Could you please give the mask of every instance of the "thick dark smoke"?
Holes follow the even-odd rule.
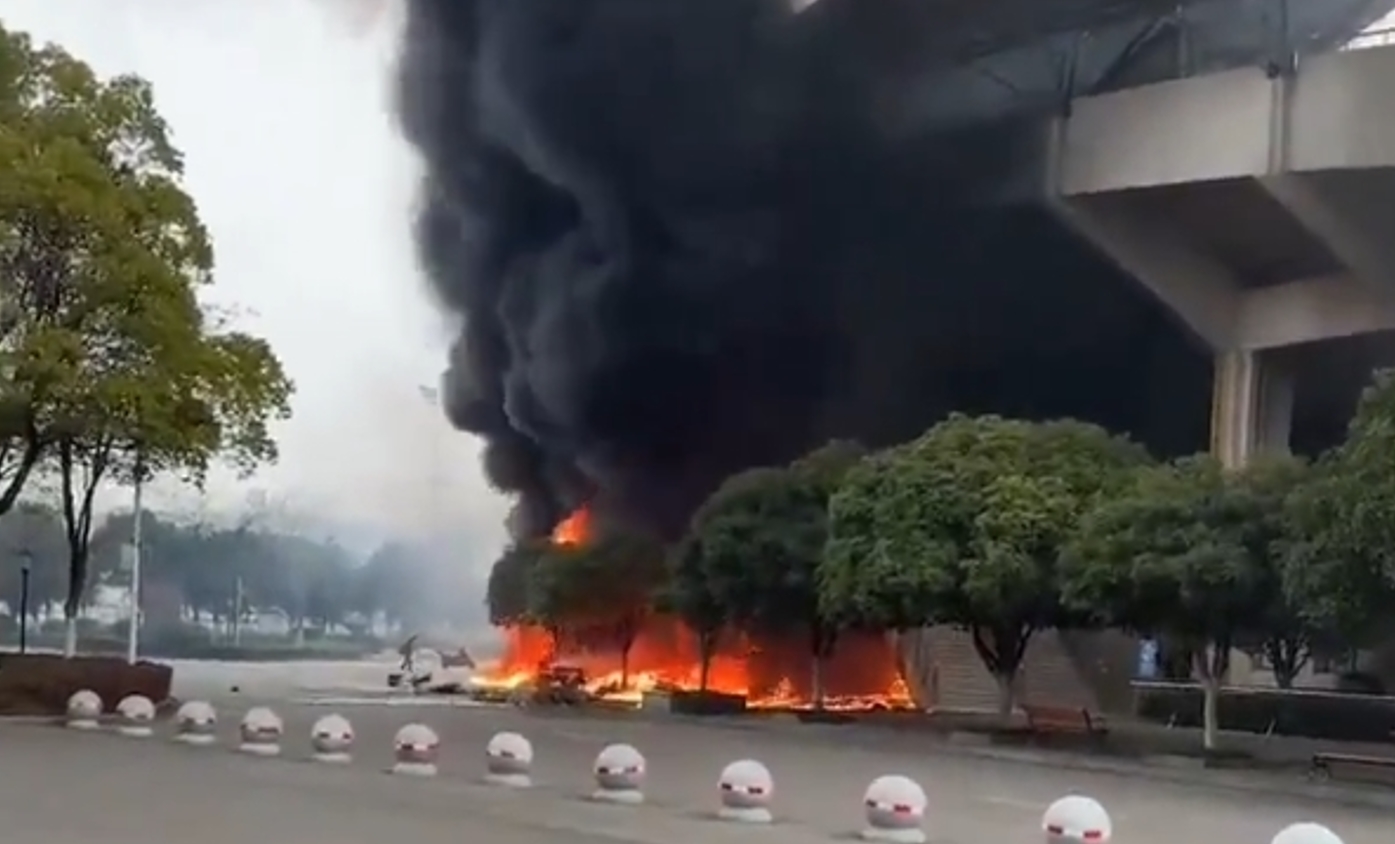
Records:
[[[1034,208],[970,209],[959,176],[974,169],[972,140],[892,141],[877,129],[888,124],[886,85],[850,47],[854,40],[793,15],[787,0],[409,0],[400,78],[402,123],[427,170],[418,229],[420,254],[440,300],[462,320],[444,382],[450,420],[486,440],[485,469],[494,485],[519,497],[513,530],[536,535],[583,500],[593,500],[609,515],[672,531],[710,488],[732,470],[791,458],[833,436],[876,444],[913,435],[951,408],[1037,415],[1072,413],[1134,430],[1166,408],[1180,421],[1166,431],[1135,431],[1170,448],[1205,432],[1205,382],[1162,361],[1193,360],[1153,307]]]

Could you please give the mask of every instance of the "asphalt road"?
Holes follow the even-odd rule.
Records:
[[[222,738],[218,747],[190,748],[169,741],[171,724],[147,740],[72,731],[34,724],[0,724],[0,815],[7,844],[83,839],[115,844],[212,839],[215,844],[261,840],[378,844],[397,835],[415,842],[481,840],[510,844],[629,842],[633,844],[738,843],[799,844],[844,839],[861,825],[860,801],[868,781],[882,773],[903,773],[920,781],[930,797],[927,830],[933,842],[1036,842],[1040,813],[1049,801],[1071,790],[1091,794],[1111,809],[1117,840],[1131,844],[1173,844],[1182,840],[1266,844],[1283,825],[1304,819],[1327,823],[1351,844],[1386,844],[1395,838],[1395,817],[1389,813],[1113,775],[935,753],[884,741],[861,741],[857,730],[815,740],[799,730],[732,730],[694,724],[530,714],[512,709],[438,706],[272,703],[286,720],[285,753],[280,759],[254,759],[234,752],[237,720],[254,697],[218,695]],[[716,775],[726,763],[746,756],[763,760],[775,773],[777,825],[754,829],[713,821]],[[598,750],[612,740],[632,743],[649,757],[648,805],[640,808],[599,807],[580,798],[590,791],[590,766]],[[521,731],[535,743],[537,788],[528,793],[498,790],[479,784],[484,743],[502,728]],[[428,780],[388,776],[392,735],[411,720],[429,724],[442,736],[441,776]],[[354,764],[340,768],[308,762],[310,724],[331,711],[348,716],[359,734]]]

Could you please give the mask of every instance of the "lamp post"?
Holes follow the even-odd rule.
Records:
[[[32,552],[25,548],[21,553],[22,564],[21,571],[21,591],[19,605],[20,624],[19,629],[19,653],[24,654],[27,650],[27,625],[29,614],[29,602],[32,561]]]
[[[141,589],[143,500],[143,476],[142,467],[138,464],[134,482],[133,499],[133,516],[129,555],[130,565],[130,590],[131,614],[128,632],[127,651],[127,663],[133,665],[137,662],[138,656]]]
[[[433,435],[431,442],[431,470],[428,478],[429,492],[429,516],[431,532],[433,536],[441,529],[443,510],[443,490],[445,482],[443,461],[444,457],[442,437],[439,432]],[[439,388],[424,385],[419,387],[419,395],[428,406],[437,409],[441,408],[441,392]]]

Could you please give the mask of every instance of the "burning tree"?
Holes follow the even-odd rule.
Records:
[[[598,641],[619,651],[621,662],[620,687],[629,687],[629,653],[651,611],[654,595],[666,579],[664,545],[646,536],[618,531],[585,543],[552,545],[537,557],[528,579],[528,618],[556,633],[565,633],[581,641]]]
[[[534,570],[544,555],[551,549],[547,544],[537,541],[521,541],[509,545],[491,568],[486,590],[486,604],[491,624],[500,627],[514,627],[530,622],[530,586]]]
[[[1057,564],[1080,519],[1102,492],[1119,486],[1147,458],[1142,449],[1093,425],[1069,421],[1040,424],[990,417],[953,416],[911,443],[864,462],[851,472],[830,506],[830,537],[820,579],[823,612],[881,628],[904,630],[937,623],[967,628],[979,657],[998,683],[1000,714],[1006,719],[1014,709],[1015,679],[1033,632],[1070,621],[1060,601]]]
[[[730,613],[711,583],[704,568],[704,554],[700,540],[690,536],[685,539],[670,553],[667,582],[656,595],[655,610],[677,617],[691,630],[698,644],[699,664],[699,691],[707,691],[711,672],[711,665],[721,635],[731,622]]]
[[[827,537],[828,501],[846,473],[865,453],[857,444],[834,442],[787,467],[750,470],[728,479],[699,510],[691,525],[688,553],[698,555],[687,563],[706,574],[706,586],[715,604],[724,607],[731,621],[750,634],[781,634],[795,631],[806,636],[811,656],[814,704],[820,706],[823,700],[822,667],[837,641],[838,628],[820,610],[816,574]]]

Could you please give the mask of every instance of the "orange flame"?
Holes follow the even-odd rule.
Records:
[[[564,546],[582,545],[592,534],[591,514],[587,508],[583,507],[573,512],[556,526],[552,532],[551,538],[554,544]]]
[[[512,689],[530,684],[544,666],[556,662],[581,669],[588,678],[587,690],[601,698],[638,704],[647,690],[696,690],[703,684],[698,638],[681,623],[671,618],[655,617],[649,620],[629,652],[622,684],[621,654],[612,645],[577,646],[558,654],[551,636],[540,628],[524,626],[505,628],[506,646],[499,662],[481,669],[475,683],[483,688]],[[720,643],[708,667],[707,690],[746,697],[748,708],[807,708],[812,706],[812,667],[801,637],[752,641],[733,634]],[[911,708],[913,701],[898,668],[894,646],[883,636],[848,634],[820,669],[825,689],[823,706],[830,709]],[[559,523],[552,532],[552,541],[560,545],[584,544],[593,534],[592,513],[583,506]]]

